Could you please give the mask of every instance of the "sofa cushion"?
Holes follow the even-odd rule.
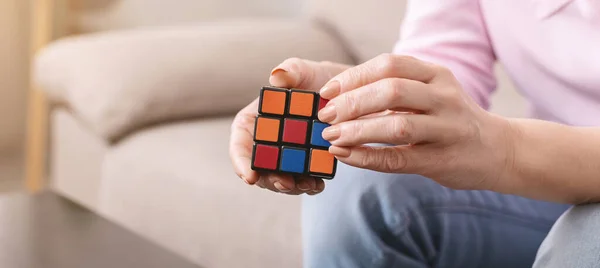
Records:
[[[35,79],[55,102],[65,104],[95,132],[105,138],[114,140],[136,129],[165,121],[223,114],[232,114],[257,97],[260,87],[267,84],[270,70],[286,58],[294,56],[318,60],[328,60],[346,63],[350,61],[343,49],[327,32],[314,25],[296,21],[274,20],[245,20],[187,26],[111,32],[68,38],[57,42],[42,51],[36,62]]]
[[[232,118],[215,119],[167,124],[137,132],[112,146],[105,159],[99,204],[99,211],[107,217],[184,256],[205,267],[244,267],[248,268],[301,267],[300,197],[278,194],[247,185],[235,175],[228,157],[228,135]]]

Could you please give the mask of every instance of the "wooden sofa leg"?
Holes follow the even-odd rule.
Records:
[[[43,92],[37,88],[32,84],[28,98],[27,131],[25,158],[25,185],[27,190],[31,192],[37,192],[44,188],[46,174],[48,141],[48,103]],[[32,29],[30,38],[31,42],[31,58],[33,59],[38,51],[53,40],[56,30],[56,15],[61,0],[35,0],[31,2],[31,13],[30,11]]]
[[[26,166],[25,171],[26,189],[30,192],[34,193],[44,189],[45,183],[47,158],[48,122],[48,113],[47,102],[44,95],[41,91],[35,89],[30,92],[28,112],[28,128],[26,150]]]

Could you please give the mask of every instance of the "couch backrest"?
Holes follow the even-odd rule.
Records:
[[[406,0],[308,0],[307,11],[313,19],[325,22],[335,30],[359,62],[364,61],[384,52],[391,52],[394,44],[399,37],[400,27],[406,7]]]
[[[244,17],[292,17],[301,15],[301,10],[304,0],[70,0],[75,10],[74,15],[73,28],[80,33],[146,26],[156,26],[204,21],[210,21]]]
[[[407,0],[167,0],[67,0],[72,2],[77,10],[74,15],[73,28],[80,33],[144,26],[166,25],[200,21],[206,21],[245,17],[292,17],[305,15],[326,23],[334,29],[348,46],[349,51],[355,55],[358,61],[363,61],[381,53],[390,51],[398,37],[400,24],[402,20]]]

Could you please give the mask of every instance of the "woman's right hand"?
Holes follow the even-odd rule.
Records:
[[[230,157],[237,175],[249,185],[255,185],[276,192],[298,195],[305,193],[313,195],[322,192],[325,186],[323,180],[310,177],[302,177],[295,180],[291,176],[273,173],[260,173],[251,169],[251,164],[253,141],[253,135],[255,120],[258,113],[258,99],[256,99],[237,114],[232,124],[229,151]],[[286,88],[293,88],[316,91],[323,87],[325,83],[338,74],[351,67],[351,66],[327,62],[316,62],[295,58],[291,58],[283,62],[272,71],[269,81],[272,86]]]

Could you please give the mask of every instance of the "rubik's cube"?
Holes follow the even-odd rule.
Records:
[[[254,131],[254,143],[251,168],[258,171],[277,172],[295,175],[304,175],[329,179],[334,177],[338,160],[327,151],[330,143],[322,138],[322,132],[329,124],[318,121],[317,112],[326,105],[327,100],[321,98],[317,93],[300,90],[269,87],[263,87],[260,92],[258,117],[257,115]]]

